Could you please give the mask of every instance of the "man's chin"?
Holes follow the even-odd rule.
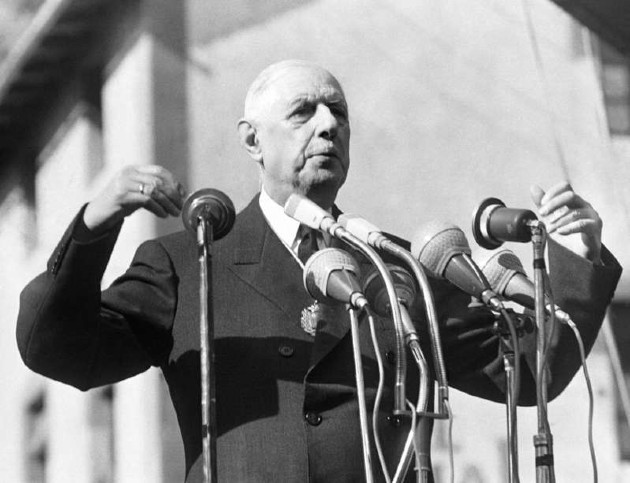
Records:
[[[328,172],[326,175],[318,176],[307,183],[302,183],[296,190],[306,197],[326,208],[332,206],[338,191],[345,181],[345,177],[341,177],[337,174]]]

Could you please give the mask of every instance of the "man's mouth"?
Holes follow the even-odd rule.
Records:
[[[325,157],[329,157],[339,158],[339,157],[336,150],[334,149],[326,149],[322,150],[319,150],[309,153],[308,157],[315,157],[320,156]]]

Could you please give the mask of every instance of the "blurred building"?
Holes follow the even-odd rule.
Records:
[[[347,212],[361,213],[385,229],[410,238],[418,226],[434,218],[450,220],[468,230],[472,209],[484,198],[495,195],[511,206],[531,207],[527,187],[535,182],[546,188],[564,177],[597,208],[605,222],[604,241],[627,267],[630,257],[626,246],[630,233],[629,195],[624,183],[630,178],[630,74],[625,37],[611,37],[614,47],[603,46],[570,13],[590,25],[589,8],[566,12],[548,0],[503,1],[499,0],[272,0],[268,1],[226,0],[46,0],[0,66],[0,319],[6,336],[0,339],[1,380],[0,405],[4,418],[0,440],[0,480],[9,482],[166,483],[184,479],[180,436],[162,376],[155,370],[116,385],[84,393],[29,372],[20,361],[13,334],[21,287],[45,268],[46,260],[77,210],[103,187],[112,174],[125,165],[157,163],[169,168],[193,190],[210,185],[226,192],[240,210],[258,190],[257,170],[238,144],[235,128],[248,85],[265,65],[288,57],[317,61],[336,74],[346,89],[352,117],[351,174],[338,203]],[[505,482],[505,407],[456,393],[453,397],[456,482]],[[629,435],[603,340],[588,358],[596,395],[595,436],[601,482],[628,482]],[[587,394],[580,375],[550,407],[558,481],[591,481],[587,438]],[[125,269],[140,241],[181,228],[179,220],[161,221],[140,212],[126,221],[103,284],[107,285]],[[534,481],[533,435],[536,431],[535,410],[519,410],[521,480]],[[630,337],[623,329],[630,299],[630,278],[625,273],[612,312],[620,343],[626,348]],[[446,481],[449,473],[445,426],[439,423],[433,440],[437,481]],[[527,267],[531,256],[526,245],[516,249]],[[475,256],[484,257],[483,250],[473,248]]]

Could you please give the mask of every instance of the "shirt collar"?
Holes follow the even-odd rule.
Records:
[[[297,244],[298,231],[300,226],[299,222],[285,213],[283,207],[277,203],[268,195],[263,187],[260,194],[259,201],[260,207],[267,221],[271,228],[284,244],[292,248]]]
[[[301,226],[300,222],[286,214],[283,207],[276,202],[268,195],[262,186],[259,198],[259,204],[262,212],[271,228],[283,243],[293,251],[296,252],[303,233],[299,231]],[[327,233],[322,233],[318,242],[320,248],[330,246],[331,240],[331,236]],[[331,208],[327,212],[332,213]]]

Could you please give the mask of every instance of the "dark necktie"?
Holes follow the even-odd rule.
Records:
[[[318,250],[317,237],[318,232],[314,229],[304,226],[300,228],[304,233],[304,234],[299,244],[298,249],[298,257],[303,264],[307,264],[306,263],[310,256]]]

